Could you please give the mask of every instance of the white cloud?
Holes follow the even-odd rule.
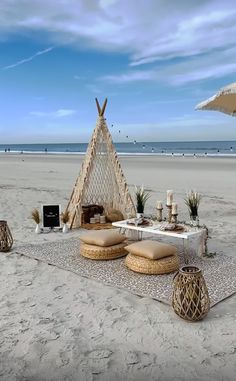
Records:
[[[232,140],[232,136],[235,136],[235,125],[234,118],[230,118],[223,114],[217,113],[196,112],[182,117],[176,117],[168,118],[166,115],[165,119],[160,119],[152,123],[129,123],[125,124],[121,123],[116,123],[116,130],[120,129],[123,133],[123,139],[125,136],[123,131],[129,131],[129,138],[145,142],[150,141],[179,141],[214,140],[218,139],[219,140]],[[121,138],[120,134],[113,134],[114,141],[120,141]]]
[[[235,44],[236,26],[235,20],[236,12],[234,0],[227,0],[223,2],[219,0],[207,0],[199,2],[195,0],[149,0],[145,1],[129,0],[102,0],[98,1],[92,0],[88,1],[80,0],[33,0],[1,0],[0,29],[0,39],[18,31],[40,31],[48,32],[52,42],[67,43],[80,46],[82,42],[86,42],[86,46],[97,47],[103,50],[123,52],[130,54],[131,65],[136,65],[172,57],[183,57],[210,52],[214,49],[224,49]]]
[[[58,110],[50,112],[38,111],[31,111],[30,114],[32,116],[38,117],[40,118],[45,117],[56,118],[60,118],[70,116],[75,114],[76,112],[76,110],[70,109],[58,109]]]
[[[181,85],[188,83],[210,78],[219,78],[236,72],[236,49],[232,48],[235,44],[236,26],[236,9],[234,0],[205,0],[199,2],[195,0],[148,0],[144,1],[130,0],[86,0],[33,0],[1,0],[0,25],[0,40],[4,40],[13,33],[21,32],[25,34],[33,32],[46,32],[50,42],[54,44],[65,44],[76,48],[81,46],[91,49],[95,48],[101,51],[114,51],[120,53],[127,54],[129,58],[130,70],[119,75],[108,75],[103,79],[111,83],[128,83],[140,81],[160,81],[174,85]],[[22,60],[4,67],[9,69],[30,61],[39,55],[50,51],[52,47]],[[147,70],[145,65],[158,62],[158,67]],[[143,70],[134,70],[139,65],[143,65]],[[175,65],[170,64],[171,59],[175,59]],[[74,76],[75,79],[83,79],[78,76]]]
[[[226,1],[225,5],[220,5],[215,2],[214,7],[210,1],[205,1],[205,5],[200,7],[192,5],[190,11],[188,8],[181,16],[175,8],[174,16],[167,16],[168,29],[165,34],[157,26],[157,34],[151,43],[147,44],[140,50],[133,55],[132,66],[178,57],[189,57],[210,52],[215,49],[224,49],[228,46],[234,44],[232,36],[236,33],[236,26],[235,19],[236,11],[231,8],[227,8],[227,4],[230,5],[230,1]]]
[[[166,82],[167,82],[173,85],[182,85],[201,80],[214,79],[219,78],[236,73],[236,48],[231,48],[223,51],[219,53],[214,51],[209,54],[202,57],[201,56],[193,58],[189,60],[184,61],[175,65],[165,67],[161,71],[161,75],[166,78]]]
[[[110,75],[104,76],[99,79],[102,81],[106,80],[105,81],[113,83],[125,83],[141,81],[145,81],[152,80],[152,79],[155,74],[155,72],[151,71],[152,70],[146,71],[142,70],[144,71],[131,71],[126,73],[122,73],[117,75]]]
[[[49,47],[49,48],[36,52],[35,54],[27,58],[22,59],[13,64],[9,65],[6,66],[1,69],[6,70],[14,68],[18,66],[26,63],[31,61],[37,57],[47,53],[53,50],[53,47]]]
[[[234,126],[234,121],[221,117],[220,118],[218,112],[216,117],[213,113],[210,118],[206,113],[196,112],[193,114],[189,114],[182,117],[172,117],[170,118],[166,117],[165,120],[160,120],[155,123],[141,123],[117,124],[117,128],[119,128],[125,131],[131,130],[136,131],[145,131],[146,129],[150,129],[154,131],[158,128],[158,129],[177,128],[187,128],[191,129],[192,127],[196,128],[205,127],[211,128],[210,127],[222,126],[225,122],[227,120],[228,125]]]
[[[236,48],[230,48],[219,53],[218,51],[214,51],[206,55],[193,57],[183,60],[177,63],[169,62],[164,65],[153,66],[153,70],[138,70],[140,71],[131,70],[121,73],[101,77],[100,79],[109,83],[114,83],[125,84],[133,82],[146,81],[153,81],[160,82],[174,86],[182,86],[186,84],[193,83],[193,84],[197,81],[219,78],[236,73]]]

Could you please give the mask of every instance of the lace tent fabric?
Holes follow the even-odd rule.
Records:
[[[107,98],[101,108],[96,98],[96,102],[99,114],[96,125],[83,162],[80,173],[77,179],[67,207],[70,213],[70,227],[77,227],[81,226],[82,205],[97,204],[104,206],[105,213],[111,208],[121,211],[125,218],[129,215],[135,213],[134,205],[130,195],[127,183],[119,162],[115,148],[113,144],[111,135],[108,129],[104,116],[107,100]]]

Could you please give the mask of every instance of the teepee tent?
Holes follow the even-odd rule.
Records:
[[[89,144],[85,158],[82,164],[81,170],[76,182],[68,204],[67,209],[70,213],[70,227],[77,227],[81,226],[82,205],[97,204],[104,206],[105,213],[111,208],[118,210],[123,214],[126,219],[129,214],[134,214],[135,210],[133,202],[131,198],[125,178],[116,154],[115,148],[112,142],[112,138],[107,126],[104,114],[107,102],[107,98],[101,108],[97,99],[98,119]]]

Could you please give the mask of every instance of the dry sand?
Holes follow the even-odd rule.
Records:
[[[124,291],[109,287],[32,259],[14,254],[14,250],[9,254],[0,254],[0,380],[134,380],[187,381],[234,380],[236,369],[236,296],[231,297],[215,306],[204,321],[192,324],[184,322],[176,316],[170,307],[148,298],[141,298]],[[201,221],[209,226],[212,238],[210,248],[219,250],[223,248],[224,255],[235,255],[236,229],[236,201],[235,197],[236,181],[235,171],[236,159],[226,158],[121,157],[121,163],[132,191],[133,185],[142,183],[153,191],[146,212],[153,213],[156,200],[165,200],[166,189],[174,189],[175,200],[180,206],[180,219],[187,219],[188,214],[183,202],[186,190],[196,189],[204,195],[200,211]],[[40,207],[41,203],[60,203],[65,207],[78,174],[82,157],[75,155],[34,155],[0,154],[0,219],[7,219],[15,240],[15,250],[19,244],[67,239],[78,236],[79,232],[74,231],[66,235],[59,232],[39,235],[34,234],[34,226],[29,217],[32,207]]]

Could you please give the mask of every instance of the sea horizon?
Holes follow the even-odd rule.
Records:
[[[236,156],[236,141],[232,140],[233,141],[186,141],[164,142],[114,142],[115,149],[119,155],[166,155],[170,156],[173,155],[208,156]],[[89,143],[25,143],[15,144],[0,144],[0,152],[28,154],[38,154],[42,153],[53,154],[85,154]]]

